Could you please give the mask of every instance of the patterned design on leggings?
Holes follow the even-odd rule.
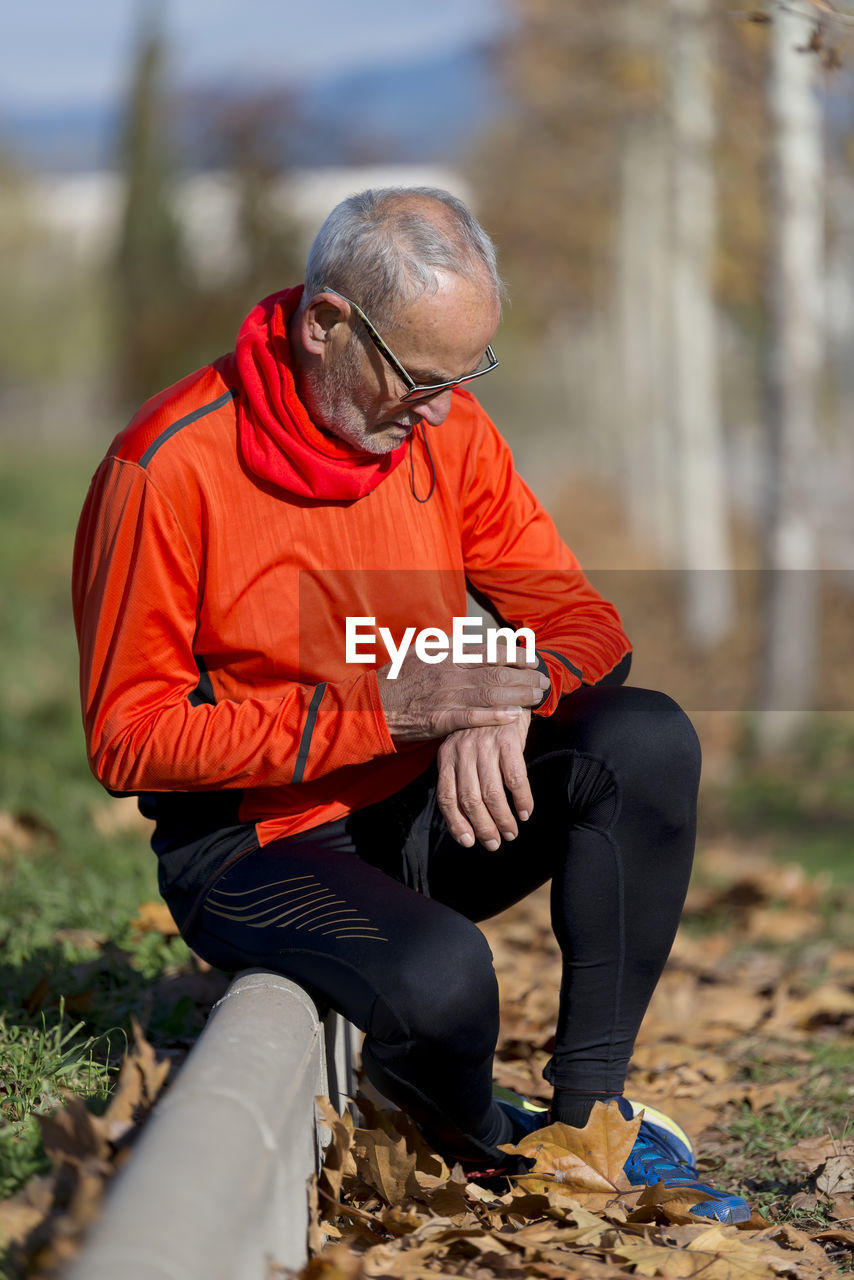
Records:
[[[206,900],[206,909],[212,914],[259,930],[273,926],[344,938],[364,938],[386,942],[374,924],[312,875],[301,875],[275,881],[265,886],[256,886],[248,890],[233,892],[214,887]]]

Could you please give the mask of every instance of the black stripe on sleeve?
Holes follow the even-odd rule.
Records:
[[[303,776],[310,748],[311,740],[319,708],[326,686],[325,680],[316,687],[308,709],[301,739],[297,758],[292,779],[292,783],[296,784],[302,781]]]
[[[550,654],[559,661],[574,675],[583,682],[583,673],[581,669],[569,661],[566,657],[555,651],[544,649],[539,652]]]
[[[551,679],[548,667],[539,650],[535,650],[537,661],[538,670],[543,675],[551,682]]]
[[[203,661],[198,655],[194,655],[197,668],[199,672],[199,680],[197,686],[188,696],[188,700],[193,706],[208,705],[216,705],[216,698],[211,679]]]
[[[229,389],[216,399],[184,416],[164,429],[147,448],[140,459],[139,465],[145,469],[159,447],[185,426],[222,407],[230,401],[236,398],[237,392],[233,389]]]

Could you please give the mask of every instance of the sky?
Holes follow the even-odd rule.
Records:
[[[286,84],[314,78],[325,70],[336,71],[447,51],[497,31],[508,20],[505,0],[103,0],[42,0],[28,4],[9,3],[0,23],[5,55],[0,87],[0,110],[20,111],[101,105],[115,101],[122,92],[143,13],[149,10],[160,13],[169,48],[172,78],[180,85],[229,82]]]

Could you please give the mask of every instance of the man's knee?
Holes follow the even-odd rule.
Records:
[[[629,686],[593,686],[577,690],[562,701],[552,721],[551,733],[555,739],[553,748],[559,745],[604,759],[634,759],[647,768],[669,768],[678,763],[680,772],[699,775],[700,748],[696,733],[688,716],[674,700],[662,692]]]
[[[672,769],[677,762],[686,774],[699,776],[701,757],[699,741],[692,722],[682,708],[668,695],[659,691],[630,687],[611,691],[623,695],[623,704],[620,714],[622,722],[622,734],[628,745],[653,767]]]
[[[498,990],[489,947],[480,931],[467,919],[449,912],[440,931],[434,936],[414,940],[388,988],[388,994],[376,1000],[370,1016],[368,1035],[386,1043],[412,1042],[421,1045],[464,1047],[466,1054],[477,1058],[494,1047],[498,1021]]]

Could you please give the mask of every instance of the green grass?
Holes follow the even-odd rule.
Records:
[[[11,1195],[32,1176],[46,1171],[49,1164],[42,1148],[36,1114],[49,1112],[61,1104],[64,1091],[87,1099],[106,1100],[117,1062],[113,1041],[117,1041],[119,1054],[127,1043],[123,1035],[86,1036],[84,1020],[73,1022],[65,1016],[64,1001],[61,997],[55,1017],[42,1014],[39,1026],[12,1020],[5,1014],[0,1015],[0,1078],[2,1082],[2,1104],[3,1126],[0,1130],[0,1199]]]
[[[770,759],[760,755],[751,721],[745,718],[741,739],[730,763],[727,781],[707,784],[701,793],[702,832],[706,838],[735,837],[757,842],[778,861],[799,863],[810,875],[828,872],[834,885],[854,885],[854,859],[851,855],[851,832],[854,825],[854,714],[820,715],[805,724],[794,747]]]
[[[797,1161],[782,1158],[781,1154],[804,1138],[829,1135],[837,1141],[852,1137],[854,1118],[849,1087],[854,1075],[854,1042],[837,1030],[833,1038],[799,1041],[798,1051],[809,1055],[809,1061],[785,1062],[788,1043],[775,1044],[754,1038],[732,1048],[731,1052],[743,1060],[739,1078],[758,1084],[784,1083],[787,1079],[807,1077],[795,1098],[780,1097],[774,1106],[755,1111],[745,1102],[725,1116],[719,1128],[725,1142],[716,1145],[724,1154],[700,1164],[701,1175],[712,1184],[742,1195],[770,1223],[788,1224],[809,1234],[823,1230],[834,1218],[828,1200],[816,1193],[815,1174]],[[851,1254],[840,1248],[837,1262],[838,1274],[852,1274]]]
[[[63,1090],[94,1096],[106,1096],[109,1080],[109,1067],[105,1065],[102,1052],[96,1057],[97,1040],[94,1036],[81,1036],[84,1026],[83,1020],[69,1024],[65,1016],[64,999],[60,998],[57,1019],[51,1026],[43,1013],[39,1028],[18,1024],[7,1025],[6,1015],[0,1016],[0,1034],[2,1041],[0,1052],[4,1094],[4,1109],[7,1119],[13,1124],[27,1121],[35,1112],[49,1110],[58,1105]],[[110,1056],[107,1042],[106,1057]]]
[[[760,835],[770,839],[773,854],[784,861],[797,861],[810,872],[829,871],[836,883],[854,883],[854,859],[851,855],[851,831],[854,824],[854,715],[820,716],[805,725],[794,748],[772,761],[761,758],[750,722],[746,723],[734,777],[718,800],[721,818],[730,830],[746,836]]]
[[[132,1016],[141,1020],[151,1041],[160,1045],[190,1039],[201,1027],[200,1009],[181,987],[180,974],[187,969],[189,953],[183,941],[153,933],[137,936],[130,924],[140,902],[157,896],[152,853],[138,837],[108,842],[93,836],[86,842],[79,832],[76,842],[32,849],[0,870],[0,895],[4,904],[0,924],[0,1064],[0,1185],[5,1195],[43,1167],[43,1156],[31,1130],[33,1113],[49,1111],[57,1104],[59,1087],[89,1098],[101,1097],[125,1049]]]
[[[748,1107],[724,1129],[738,1154],[714,1172],[714,1178],[719,1184],[742,1193],[762,1216],[772,1223],[787,1223],[809,1234],[822,1230],[834,1220],[829,1202],[819,1195],[815,1204],[799,1202],[795,1197],[815,1195],[815,1177],[800,1163],[780,1158],[779,1154],[804,1138],[830,1135],[839,1139],[845,1131],[830,1124],[828,1111],[816,1095],[797,1103],[781,1101],[776,1108],[754,1114]],[[854,1064],[854,1055],[849,1055],[849,1070]],[[850,1262],[840,1272],[851,1273]]]
[[[3,585],[0,650],[6,675],[0,697],[0,758],[3,764],[2,804],[7,810],[32,812],[51,828],[61,821],[77,840],[97,790],[86,765],[76,692],[76,653],[70,606],[70,567],[73,531],[92,468],[85,455],[6,458],[0,470],[0,577]]]
[[[183,941],[154,934],[136,936],[130,926],[140,902],[157,897],[156,862],[145,834],[133,829],[108,837],[98,834],[92,815],[110,802],[87,768],[79,713],[76,647],[70,607],[70,568],[74,528],[101,446],[6,451],[0,469],[0,658],[5,675],[0,696],[0,810],[27,823],[26,848],[0,843],[0,1197],[7,1196],[46,1164],[34,1116],[55,1106],[64,1088],[96,1103],[103,1098],[125,1047],[132,1014],[141,1019],[151,1039],[162,1042],[193,1035],[199,1028],[199,1011],[176,981],[189,956]]]

